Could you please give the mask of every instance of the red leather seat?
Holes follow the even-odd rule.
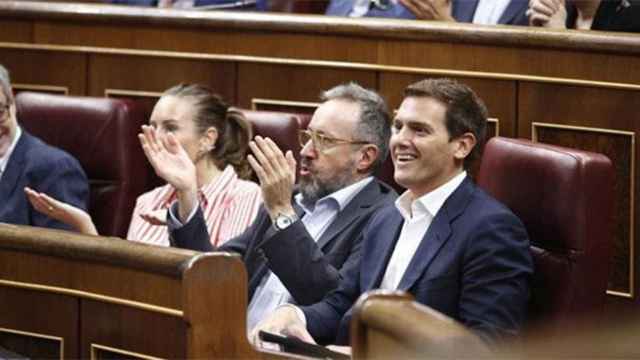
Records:
[[[553,332],[586,320],[597,320],[603,309],[613,246],[613,167],[610,160],[603,155],[523,140],[496,137],[487,142],[477,179],[479,185],[508,207],[523,221],[531,240],[531,250],[535,265],[529,314],[529,328],[543,326]]]
[[[298,115],[290,113],[266,111],[257,111],[253,110],[239,109],[251,124],[253,129],[254,135],[258,135],[271,138],[281,149],[284,152],[288,150],[292,151],[297,160],[299,160],[299,154],[301,149],[298,138],[298,132],[300,129],[300,119]]]
[[[75,97],[25,92],[21,92],[16,97],[19,123],[28,131],[52,145],[63,149],[78,159],[88,177],[90,185],[90,200],[89,211],[100,234],[125,237],[136,198],[148,187],[149,176],[148,165],[139,143],[137,136],[141,125],[147,121],[141,109],[132,101],[119,99]]]

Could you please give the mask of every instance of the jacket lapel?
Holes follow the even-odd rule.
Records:
[[[398,211],[394,211],[384,223],[384,226],[378,231],[374,240],[366,242],[365,246],[370,244],[374,248],[370,251],[365,251],[363,256],[361,269],[370,269],[371,271],[361,273],[362,286],[363,291],[370,290],[379,287],[381,281],[400,234],[404,222],[403,218]]]
[[[24,168],[25,156],[30,145],[31,139],[30,135],[22,128],[22,133],[20,138],[9,159],[9,160],[0,180],[0,199],[8,199],[9,195],[13,193],[20,177],[21,177]]]
[[[426,269],[452,234],[451,222],[463,212],[469,201],[471,195],[475,187],[468,176],[445,202],[433,220],[427,232],[423,238],[400,282],[398,289],[406,291],[411,288],[414,284],[422,275]]]
[[[442,246],[449,238],[451,234],[451,230],[448,216],[444,216],[442,209],[432,223],[423,238],[398,286],[398,290],[408,290],[416,281],[428,266],[431,262]]]
[[[364,209],[370,208],[375,203],[381,195],[379,189],[379,185],[377,180],[373,179],[370,183],[365,186],[347,205],[343,210],[338,213],[333,223],[326,230],[317,241],[317,245],[321,249],[328,243],[337,236],[350,224],[362,215]]]
[[[519,13],[524,12],[524,8],[528,7],[528,0],[511,0],[501,16],[498,22],[500,24],[508,24],[512,22],[512,21]]]
[[[472,22],[478,2],[478,0],[457,0],[459,1],[454,1],[452,11],[452,16],[459,22]]]

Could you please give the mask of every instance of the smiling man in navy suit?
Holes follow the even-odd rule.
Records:
[[[358,17],[364,16],[369,17],[381,17],[464,22],[480,24],[528,25],[528,19],[525,13],[528,8],[528,0],[331,0],[326,11],[327,15]]]
[[[395,181],[408,189],[395,203],[380,210],[363,231],[363,248],[360,262],[343,270],[343,278],[338,289],[316,304],[300,307],[284,305],[257,326],[253,335],[260,330],[282,333],[321,343],[347,344],[351,307],[362,293],[377,288],[407,291],[418,301],[459,321],[489,342],[516,336],[525,319],[532,265],[527,234],[520,220],[508,209],[476,186],[466,172],[478,152],[485,134],[487,111],[479,98],[468,87],[447,79],[431,79],[412,84],[405,91],[405,97],[393,121],[390,148],[395,168]]]
[[[87,209],[89,192],[87,178],[77,160],[62,150],[49,146],[20,127],[17,122],[15,101],[11,87],[8,71],[0,64],[0,222],[64,229],[71,229],[71,227],[35,210],[30,204],[24,192],[24,187],[29,187],[37,191],[49,194],[56,198],[85,210]]]

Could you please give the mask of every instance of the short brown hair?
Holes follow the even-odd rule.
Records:
[[[336,86],[322,93],[320,98],[322,102],[338,99],[349,101],[358,104],[360,108],[360,118],[355,129],[354,134],[358,140],[367,141],[377,146],[379,150],[379,155],[370,167],[369,171],[374,172],[382,166],[387,157],[389,152],[388,148],[391,131],[391,120],[386,102],[379,94],[372,90],[366,89],[354,82],[350,82]]]
[[[211,89],[205,86],[197,84],[180,84],[165,91],[162,96],[173,96],[191,99],[196,109],[194,121],[198,130],[202,132],[213,126],[217,130],[219,135],[217,139],[213,150],[211,150],[210,155],[217,166],[223,170],[228,164],[232,166],[240,178],[250,179],[252,171],[246,157],[248,149],[248,144],[252,137],[252,127],[241,112],[231,107],[218,95]]]
[[[428,97],[438,100],[446,106],[445,123],[450,139],[454,139],[468,132],[472,133],[475,137],[477,142],[473,149],[464,161],[464,166],[467,170],[472,162],[480,156],[482,145],[485,139],[488,113],[483,101],[475,94],[471,88],[454,80],[443,78],[438,79],[428,79],[417,82],[410,85],[404,90],[404,97]]]

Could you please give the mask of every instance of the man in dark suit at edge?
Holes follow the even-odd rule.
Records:
[[[408,189],[393,204],[378,211],[364,230],[361,261],[343,270],[343,279],[338,289],[316,304],[300,307],[283,305],[256,327],[252,339],[259,330],[289,334],[305,340],[347,345],[352,305],[362,293],[377,288],[407,291],[419,302],[429,306],[461,322],[489,342],[517,335],[525,317],[532,266],[527,233],[520,221],[511,211],[474,185],[465,170],[476,155],[485,133],[487,112],[480,99],[467,87],[447,79],[429,79],[410,85],[405,91],[405,97],[393,121],[390,149],[395,168],[395,181]]]
[[[47,213],[40,213],[31,206],[24,191],[25,187],[49,194],[63,201],[86,211],[88,204],[89,191],[87,178],[78,161],[66,152],[48,145],[19,126],[16,113],[16,107],[8,71],[0,64],[0,205],[0,222],[71,230],[70,226],[49,217]]]
[[[249,144],[253,153],[248,158],[260,181],[264,203],[251,227],[243,234],[215,249],[211,246],[201,210],[197,204],[194,170],[183,171],[190,164],[182,149],[169,143],[142,147],[160,176],[166,179],[178,175],[182,180],[172,182],[180,192],[176,206],[170,209],[168,219],[171,241],[174,246],[201,251],[228,251],[242,254],[249,276],[249,300],[248,319],[249,329],[261,319],[283,303],[311,304],[320,300],[338,285],[341,267],[358,261],[360,250],[360,234],[372,214],[382,206],[393,202],[397,196],[391,188],[371,175],[384,161],[388,153],[388,141],[390,134],[390,119],[386,105],[380,95],[352,83],[332,88],[324,93],[307,129],[300,132],[301,158],[299,177],[299,193],[293,195],[296,165],[291,151],[284,154],[271,139],[258,136]]]

